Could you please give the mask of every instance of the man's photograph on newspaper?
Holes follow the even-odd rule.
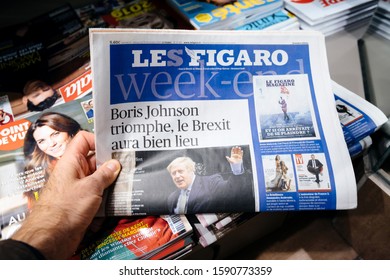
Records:
[[[252,164],[248,145],[241,146],[200,148],[196,149],[153,151],[141,151],[127,150],[113,153],[113,157],[119,160],[123,166],[115,187],[111,190],[108,200],[117,202],[106,207],[106,215],[116,215],[152,213],[180,214],[226,212],[253,212],[255,208],[255,202]]]
[[[323,153],[315,153],[310,154],[295,154],[295,165],[298,181],[298,191],[308,191],[327,192],[331,191],[330,187],[329,174],[328,168],[326,164],[325,157]]]

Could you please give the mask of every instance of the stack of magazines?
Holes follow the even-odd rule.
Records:
[[[368,23],[377,5],[377,1],[375,0],[334,1],[303,1],[285,0],[285,8],[296,15],[300,21],[301,29],[311,29],[321,31],[326,36],[328,36],[345,29],[351,29]]]
[[[111,1],[101,0],[94,3],[90,3],[77,8],[76,11],[85,25],[89,27],[113,27],[151,29],[186,28],[186,26],[181,23],[184,20],[176,18],[176,15],[162,3],[157,0],[137,0]]]
[[[244,0],[224,0],[173,0],[167,0],[166,2],[171,5],[176,12],[181,15],[183,19],[192,25],[194,29],[210,30],[213,29],[234,29],[254,21],[268,16],[278,11],[283,7],[283,0],[252,1]]]
[[[375,12],[372,18],[370,23],[369,30],[367,30],[371,33],[374,33],[388,40],[390,40],[390,2],[385,0],[380,0],[378,3],[378,7]]]
[[[93,260],[119,260],[142,259],[177,259],[189,253],[194,245],[194,241],[191,237],[192,232],[192,228],[185,216],[181,215],[173,215],[171,216],[147,216],[134,218],[130,217],[115,217],[105,220],[100,230],[86,236],[72,259]]]

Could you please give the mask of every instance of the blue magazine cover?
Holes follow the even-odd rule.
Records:
[[[284,9],[282,9],[278,11],[269,16],[256,18],[255,20],[242,26],[235,28],[237,30],[252,30],[273,29],[279,29],[284,28],[295,23],[299,25],[298,18],[293,14]]]
[[[185,0],[169,0],[168,3],[180,14],[196,29],[229,29],[241,26],[249,22],[253,21],[261,16],[264,17],[268,16],[281,9],[283,5],[283,1],[279,0],[253,1],[247,0],[227,1],[201,0],[197,1]]]

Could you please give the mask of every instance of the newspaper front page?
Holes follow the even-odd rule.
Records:
[[[95,115],[96,151],[98,164],[115,157],[122,163],[122,170],[115,185],[107,192],[104,215],[182,214],[306,210],[345,209],[355,208],[357,203],[355,176],[337,113],[328,69],[324,37],[316,31],[296,31],[292,32],[256,31],[241,32],[229,31],[151,30],[124,29],[90,29],[90,37]]]

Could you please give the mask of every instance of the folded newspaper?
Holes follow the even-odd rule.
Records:
[[[388,117],[377,107],[363,98],[332,80],[332,87],[336,104],[336,108],[344,135],[344,138],[348,147],[352,146],[372,134],[379,129],[388,121]]]
[[[344,135],[344,138],[347,144],[351,158],[353,159],[368,151],[373,142],[371,135],[378,130],[388,121],[388,117],[377,107],[363,98],[333,81],[332,82],[332,87],[336,103],[336,108]]]
[[[122,170],[116,183],[106,194],[102,215],[122,215],[250,212],[300,210],[348,209],[356,207],[357,201],[355,177],[350,157],[337,114],[327,62],[324,35],[315,31],[246,31],[141,30],[133,29],[90,29],[91,58],[95,112],[96,150],[98,165],[112,157],[122,162]]]

